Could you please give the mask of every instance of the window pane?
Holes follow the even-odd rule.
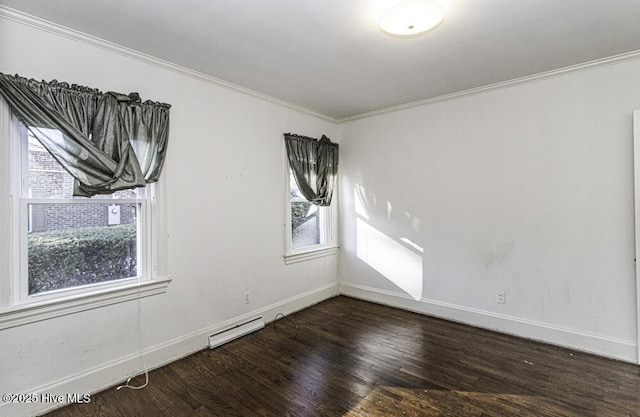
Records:
[[[28,154],[29,186],[30,196],[34,198],[71,198],[73,190],[73,179],[39,142],[29,132],[28,137]]]
[[[320,211],[318,207],[307,201],[302,195],[299,190],[292,173],[290,179],[291,222],[292,230],[292,250],[315,245],[323,244],[323,236],[321,232],[320,221]]]
[[[28,242],[28,258],[29,294],[132,277],[137,276],[137,222],[138,204],[116,204],[106,202],[85,204],[28,204],[29,227]]]
[[[29,130],[28,135],[28,161],[29,197],[34,198],[53,198],[58,199],[69,198],[73,198],[73,188],[74,182],[73,178],[40,143]],[[136,198],[138,193],[142,190],[122,190],[109,195],[100,195],[92,197],[94,199],[117,198]],[[60,132],[48,129],[48,135],[62,134]]]

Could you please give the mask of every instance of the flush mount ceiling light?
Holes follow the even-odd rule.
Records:
[[[402,0],[384,11],[380,17],[379,23],[382,30],[386,33],[392,36],[406,38],[415,37],[421,35],[440,24],[444,18],[444,6],[436,0]]]

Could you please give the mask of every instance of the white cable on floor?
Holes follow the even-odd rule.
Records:
[[[129,377],[125,384],[117,386],[116,389],[117,391],[123,388],[127,388],[137,390],[144,388],[148,385],[149,381],[149,373],[145,358],[144,350],[144,346],[142,342],[142,331],[141,308],[141,302],[142,304],[140,293],[141,276],[138,273],[137,278],[137,296],[138,294],[137,301],[138,301],[137,310],[139,333],[139,339],[142,350],[141,356],[142,358],[145,380],[144,384],[138,386],[130,385],[130,381],[135,377]]]

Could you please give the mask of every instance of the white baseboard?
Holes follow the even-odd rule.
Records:
[[[295,296],[217,324],[182,336],[152,347],[144,351],[118,359],[30,390],[28,394],[33,394],[38,401],[29,403],[14,404],[10,403],[0,403],[0,417],[30,416],[47,412],[65,405],[67,394],[94,394],[124,381],[131,376],[139,375],[144,371],[145,363],[149,371],[199,351],[208,347],[208,341],[209,335],[257,316],[262,316],[266,322],[272,322],[279,313],[287,315],[337,295],[337,284],[333,283],[329,285]],[[62,396],[65,400],[59,403],[55,402],[42,402],[43,395]],[[133,383],[139,383],[137,378]]]
[[[341,281],[339,285],[339,293],[356,298],[462,323],[477,327],[539,341],[637,364],[638,362],[637,345],[633,342],[587,333],[529,320],[432,300],[424,299],[417,300],[407,295]]]

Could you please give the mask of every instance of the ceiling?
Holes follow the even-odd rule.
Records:
[[[337,120],[343,120],[360,114],[494,84],[616,55],[640,50],[640,0],[441,0],[449,12],[438,28],[419,38],[403,39],[389,37],[378,28],[377,18],[384,9],[398,0],[0,0],[0,4],[171,62]]]

